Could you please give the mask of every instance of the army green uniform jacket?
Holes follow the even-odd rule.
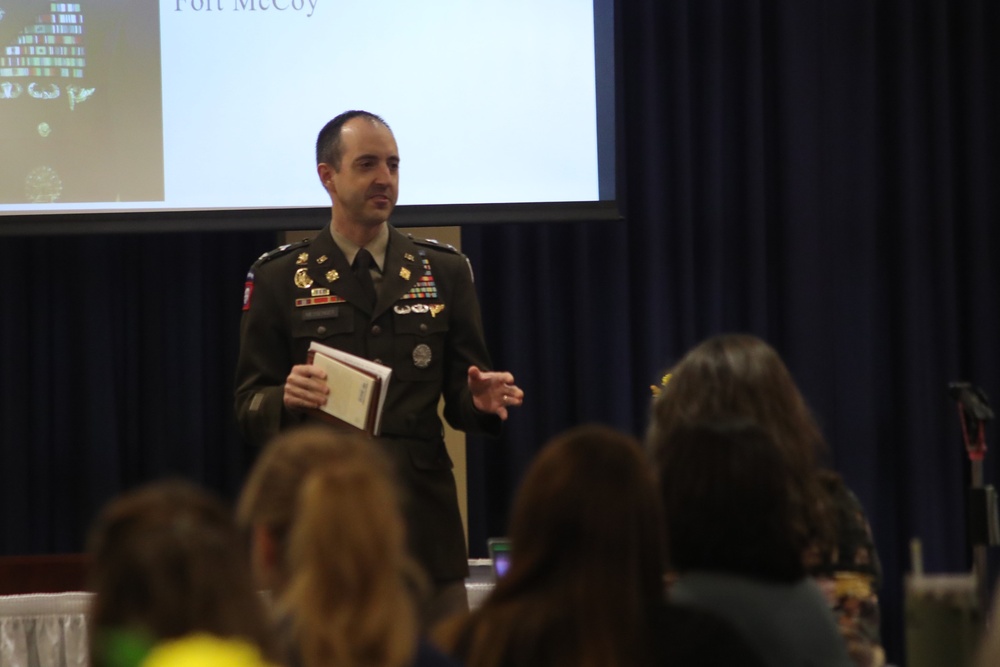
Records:
[[[459,579],[467,575],[467,555],[450,458],[445,447],[438,406],[441,395],[445,398],[444,416],[453,427],[469,432],[499,434],[499,417],[482,413],[474,407],[466,379],[470,364],[489,371],[490,363],[484,340],[479,308],[467,259],[450,247],[413,239],[390,226],[380,293],[373,313],[364,303],[359,283],[327,227],[311,240],[285,246],[262,256],[252,267],[247,279],[236,382],[236,415],[246,440],[259,447],[280,430],[307,418],[284,409],[283,386],[292,366],[306,362],[307,350],[313,340],[392,367],[379,439],[396,465],[401,482],[413,554],[435,581]]]

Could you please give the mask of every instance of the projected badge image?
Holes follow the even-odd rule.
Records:
[[[164,185],[158,6],[152,3],[121,0],[69,3],[27,0],[0,0],[0,124],[3,128],[0,155],[0,203],[41,205],[74,202],[162,201],[164,197]]]

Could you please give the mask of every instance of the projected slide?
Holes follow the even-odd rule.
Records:
[[[163,201],[164,195],[158,8],[144,2],[59,3],[24,0],[0,0],[0,151],[0,204],[50,205],[55,203]]]
[[[592,0],[165,0],[83,0],[78,3],[0,0],[0,119],[4,128],[0,153],[0,215],[92,211],[214,210],[325,207],[330,203],[316,176],[314,144],[318,130],[340,111],[358,108],[381,114],[394,130],[402,157],[399,205],[596,201],[600,199],[594,8]]]

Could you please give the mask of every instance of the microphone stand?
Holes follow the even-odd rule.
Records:
[[[994,416],[984,392],[967,382],[949,383],[949,394],[957,403],[964,444],[970,463],[970,486],[968,500],[968,526],[973,556],[973,571],[976,577],[977,595],[982,612],[986,614],[990,604],[990,586],[988,570],[987,546],[995,546],[1000,543],[1000,522],[998,516],[996,491],[992,485],[984,485],[983,463],[986,451],[985,432],[985,423],[992,420]]]

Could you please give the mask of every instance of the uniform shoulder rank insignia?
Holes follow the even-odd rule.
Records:
[[[465,258],[468,268],[471,280],[475,283],[475,278],[471,263],[468,258],[452,245],[441,243],[433,239],[425,239],[417,238],[410,234],[409,237],[411,241],[421,246],[430,248],[460,256]]]
[[[255,261],[255,266],[259,266],[288,253],[299,249],[309,245],[312,239],[305,239],[289,244],[285,244],[263,254]]]
[[[417,238],[409,235],[410,240],[422,246],[431,248],[457,255],[461,255],[460,251],[453,246],[452,245],[439,242],[433,239],[427,239]]]

